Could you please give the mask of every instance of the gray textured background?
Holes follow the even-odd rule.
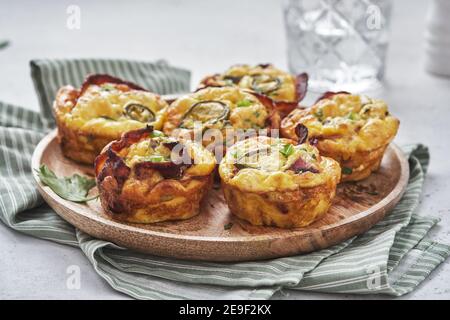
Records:
[[[275,0],[228,1],[218,0],[184,1],[180,0],[158,1],[56,1],[1,1],[0,6],[0,39],[11,39],[11,47],[0,51],[0,100],[37,110],[37,101],[29,74],[28,61],[33,58],[70,57],[116,57],[152,60],[164,58],[175,65],[189,68],[193,73],[193,85],[205,74],[222,70],[231,64],[246,62],[252,63],[271,62],[282,68],[286,68],[285,42],[281,6],[280,2]],[[425,73],[423,68],[425,15],[429,1],[411,0],[396,0],[393,8],[391,40],[388,56],[385,88],[375,94],[387,100],[393,113],[401,119],[401,128],[395,143],[400,144],[422,142],[431,148],[431,164],[419,210],[421,214],[441,217],[442,221],[432,233],[436,239],[450,244],[450,172],[448,144],[450,137],[450,80],[431,76]],[[119,299],[128,297],[114,291],[95,273],[80,250],[18,234],[0,224],[0,298],[107,299]],[[442,265],[414,292],[403,298],[410,299],[450,298],[450,261]],[[70,3],[81,6],[81,30],[66,29],[66,8]],[[70,265],[79,265],[81,269],[81,290],[66,289],[66,268]],[[333,295],[306,293],[289,294],[288,298],[378,298],[370,296]]]

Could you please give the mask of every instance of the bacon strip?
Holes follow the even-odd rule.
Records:
[[[135,164],[134,168],[135,170],[136,176],[144,176],[146,170],[151,169],[158,171],[165,179],[180,179],[183,175],[184,171],[189,167],[185,164],[176,164],[170,161],[164,162],[152,162],[148,161],[146,162],[142,162]]]
[[[306,95],[308,86],[308,82],[309,78],[307,73],[301,73],[296,76],[296,80],[295,83],[296,89],[297,103],[303,100]]]
[[[131,168],[129,168],[118,154],[121,150],[128,147],[137,142],[150,136],[153,131],[153,126],[147,126],[146,128],[130,131],[123,134],[120,140],[110,143],[99,156],[95,159],[95,168],[98,182],[102,182],[107,176],[111,176],[115,178],[120,188],[121,188],[124,182],[129,176],[131,172]],[[178,164],[171,161],[157,162],[148,161],[137,163],[134,167],[135,172],[138,177],[145,175],[145,171],[149,169],[157,170],[165,179],[177,179],[181,178],[184,172],[190,166],[184,163]],[[178,142],[169,142],[164,144],[170,149],[173,149]]]
[[[125,85],[132,89],[137,90],[143,91],[147,91],[149,90],[145,89],[138,85],[134,83],[120,79],[121,78],[114,77],[110,75],[104,74],[91,74],[86,77],[81,87],[80,92],[80,96],[85,92],[90,85],[101,85],[106,83],[119,84]]]
[[[297,135],[298,139],[298,144],[302,144],[307,140],[308,136],[308,130],[306,126],[301,123],[300,123],[296,125],[295,130],[295,134]]]
[[[272,64],[270,63],[261,63],[257,65],[257,67],[261,67],[261,68],[265,69],[272,66]]]
[[[306,162],[301,158],[298,158],[292,165],[290,168],[292,170],[297,173],[307,172],[318,173],[320,172],[310,164]]]
[[[329,99],[338,94],[352,94],[346,91],[339,91],[335,92],[331,91],[326,91],[328,92],[323,93],[322,96],[321,96],[317,99],[315,103],[319,102],[321,100],[325,99]]]

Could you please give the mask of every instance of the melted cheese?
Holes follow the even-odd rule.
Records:
[[[291,140],[265,137],[258,137],[244,140],[237,143],[228,150],[225,157],[222,161],[219,168],[219,172],[222,178],[229,184],[234,185],[245,191],[254,192],[260,192],[290,190],[294,190],[300,187],[312,187],[324,183],[330,174],[340,176],[340,167],[334,160],[320,156],[317,149],[308,144],[294,145]],[[318,170],[318,173],[308,172],[297,173],[289,168],[300,158],[312,167]],[[255,154],[255,150],[260,151]],[[239,171],[238,167],[243,167]]]
[[[155,121],[149,123],[157,129],[161,129],[164,118],[167,105],[165,101],[161,100],[159,96],[149,92],[137,90],[126,90],[124,91],[122,87],[110,84],[106,84],[101,86],[91,85],[78,100],[75,106],[68,112],[63,115],[66,125],[95,135],[112,136],[120,136],[121,133],[128,131],[145,127],[148,124],[131,119],[124,114],[124,107],[130,103],[136,103],[144,106],[151,110],[155,115]]]

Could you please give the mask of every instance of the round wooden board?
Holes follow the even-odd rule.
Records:
[[[409,169],[407,160],[399,148],[391,144],[385,154],[380,170],[363,181],[356,183],[344,183],[338,186],[337,195],[328,213],[321,219],[308,227],[289,230],[269,227],[260,227],[254,226],[233,216],[229,211],[220,189],[212,189],[203,204],[200,214],[191,219],[183,221],[158,223],[150,225],[133,224],[116,222],[104,213],[98,200],[90,201],[87,205],[67,201],[59,197],[48,187],[41,184],[36,174],[34,174],[40,192],[48,204],[64,219],[81,230],[95,237],[113,242],[121,246],[156,255],[184,259],[215,261],[241,261],[256,260],[295,255],[325,248],[364,232],[384,217],[387,212],[395,206],[405,191],[409,176]],[[56,130],[45,137],[35,149],[32,160],[32,168],[37,169],[41,164],[45,164],[59,176],[66,176],[78,173],[92,175],[93,168],[77,164],[65,158],[62,154],[56,138]],[[227,230],[223,227],[232,222],[232,227]]]

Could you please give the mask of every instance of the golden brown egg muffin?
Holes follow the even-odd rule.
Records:
[[[304,227],[310,224],[325,214],[329,208],[336,191],[336,186],[340,178],[340,166],[335,160],[321,156],[316,148],[306,143],[296,144],[294,140],[260,136],[241,141],[232,146],[227,152],[219,167],[219,171],[225,198],[232,213],[254,225],[274,226],[284,228]]]
[[[67,157],[81,163],[93,164],[95,158],[107,143],[115,139],[119,139],[122,133],[151,125],[156,129],[161,129],[164,120],[167,104],[159,95],[150,92],[135,84],[107,75],[96,74],[88,76],[79,90],[71,86],[62,87],[57,93],[53,108],[58,130],[58,138],[60,142],[63,154]]]
[[[236,65],[231,67],[223,73],[205,77],[200,84],[200,88],[211,86],[215,87],[228,86],[238,86],[242,88],[251,90],[268,97],[277,105],[278,110],[286,114],[296,107],[306,94],[308,78],[307,74],[303,73],[295,76],[276,68],[270,64],[261,64],[254,66],[249,65]]]
[[[365,96],[355,95],[344,92],[336,93],[328,92],[310,108],[293,110],[281,123],[281,135],[287,138],[298,139],[295,130],[298,124],[302,124],[308,128],[310,143],[316,145],[322,155],[330,157],[338,161],[342,169],[342,181],[357,181],[365,178],[378,169],[386,148],[396,135],[400,121],[391,115],[385,102],[381,100],[369,98]]]
[[[214,156],[202,146],[191,141],[179,141],[172,137],[166,137],[160,132],[149,127],[129,132],[123,134],[120,140],[114,141],[107,145],[95,161],[95,172],[99,195],[103,209],[116,220],[138,223],[151,223],[160,221],[186,219],[195,216],[199,211],[201,201],[205,196],[210,188],[212,181],[212,173],[216,165]]]
[[[227,141],[229,137],[237,136],[236,131],[240,129],[244,131],[251,130],[255,132],[260,129],[268,129],[270,135],[270,129],[278,129],[281,121],[281,115],[277,108],[273,106],[272,102],[265,96],[233,86],[234,87],[208,87],[187,95],[181,97],[172,103],[167,110],[167,120],[164,125],[163,130],[165,134],[193,138],[195,130],[201,130],[204,134],[207,129],[216,129],[220,136],[221,141],[209,139],[204,135],[203,144],[207,145],[213,142],[222,144]]]

